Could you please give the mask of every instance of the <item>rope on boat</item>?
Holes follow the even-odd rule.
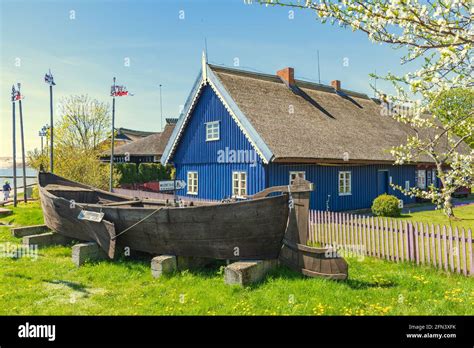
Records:
[[[162,209],[162,207],[161,207],[157,209],[153,211],[153,212],[146,216],[142,219],[137,222],[124,230],[118,234],[111,238],[111,240],[114,240],[119,236],[123,234],[131,229],[135,227],[149,218],[156,213]]]

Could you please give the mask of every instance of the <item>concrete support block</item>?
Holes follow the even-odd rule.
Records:
[[[272,260],[261,260],[243,261],[235,262],[229,265],[225,268],[224,277],[225,284],[230,285],[236,285],[245,286],[261,281],[264,277],[270,270],[278,265],[278,261],[277,258]]]
[[[176,256],[168,255],[163,255],[155,257],[151,260],[151,269],[153,278],[158,278],[164,275],[174,273],[177,269],[177,260]]]
[[[43,224],[44,225],[37,225],[21,227],[11,228],[11,232],[14,237],[21,238],[26,236],[35,235],[43,233],[50,232],[51,230],[47,226]]]
[[[107,253],[101,249],[97,243],[93,242],[83,243],[77,244],[72,247],[72,260],[75,265],[79,267],[86,263],[88,261],[96,261],[108,259]]]
[[[74,239],[65,236],[54,232],[49,232],[51,233],[47,233],[36,235],[27,236],[23,237],[23,244],[28,246],[33,245],[37,245],[38,247],[42,247],[54,245],[67,245],[71,243]]]
[[[5,217],[11,215],[13,212],[11,210],[4,208],[0,208],[0,217]]]
[[[179,271],[196,269],[204,267],[214,261],[213,259],[209,258],[197,257],[193,257],[177,256],[177,268]]]

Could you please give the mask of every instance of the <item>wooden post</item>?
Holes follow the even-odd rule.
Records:
[[[399,257],[400,261],[403,261],[404,259],[404,238],[403,229],[403,225],[402,221],[399,221],[398,224],[399,240],[398,238],[399,244],[399,253],[400,251]]]
[[[425,251],[424,234],[425,228],[424,230],[424,225],[421,221],[419,224],[420,236],[421,237],[420,242],[420,250],[421,264],[424,264],[425,260]]]
[[[444,249],[443,253],[444,257],[443,259],[444,263],[444,268],[446,272],[448,269],[448,250],[446,236],[446,227],[447,226],[443,225],[443,245]]]
[[[415,256],[413,242],[413,227],[411,222],[408,222],[408,239],[407,237],[408,242],[408,246],[407,251],[409,256],[409,260],[412,261],[413,261],[415,260]]]
[[[442,268],[442,260],[441,239],[441,235],[440,226],[438,225],[436,225],[436,233],[437,245],[438,251],[437,249],[438,255],[438,268]]]
[[[451,226],[449,226],[448,229],[448,238],[449,250],[448,248],[449,256],[449,261],[451,272],[454,272],[454,264],[453,245],[453,235]]]
[[[404,237],[403,241],[405,254],[405,261],[408,261],[410,253],[409,252],[409,245],[408,238],[409,240],[408,233],[408,223],[405,221],[403,224],[404,233]]]
[[[463,273],[466,277],[467,273],[467,261],[468,255],[466,252],[466,246],[465,231],[463,227],[462,230],[461,238],[462,254],[463,257],[462,264]]]
[[[415,221],[414,225],[413,236],[413,241],[414,241],[413,245],[414,251],[414,255],[417,265],[418,265],[420,261],[419,246],[419,242],[418,235],[419,237],[418,229],[418,225]]]
[[[430,228],[431,234],[431,261],[432,259],[431,263],[436,267],[436,254],[435,241],[435,237],[434,226],[432,223]]]
[[[455,227],[455,255],[454,255],[456,263],[456,272],[459,273],[460,273],[460,259],[461,253],[459,239],[459,234],[458,229],[459,228]]]

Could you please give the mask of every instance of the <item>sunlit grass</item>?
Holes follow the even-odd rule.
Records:
[[[467,230],[469,228],[474,231],[474,204],[459,206],[454,208],[454,212],[456,219],[450,219],[444,214],[442,210],[432,210],[419,212],[415,212],[408,214],[404,214],[399,218],[405,220],[410,220],[420,222],[427,224],[436,224],[456,227],[463,227]]]
[[[26,257],[17,259],[0,257],[0,315],[240,315],[474,315],[474,279],[405,263],[396,263],[367,257],[362,260],[349,257],[349,279],[345,281],[332,281],[323,279],[307,278],[284,267],[280,267],[271,272],[261,283],[245,288],[224,285],[222,262],[196,272],[185,271],[157,279],[152,277],[149,260],[126,260],[91,263],[79,268],[75,267],[71,260],[71,247],[55,247],[40,249],[37,260]],[[16,224],[35,224],[41,222],[39,206],[33,204],[26,207],[19,206],[10,218]],[[0,226],[0,246],[18,244],[22,241],[11,236],[9,228]]]

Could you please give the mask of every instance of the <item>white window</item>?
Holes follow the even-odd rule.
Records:
[[[246,172],[233,172],[232,175],[232,193],[234,197],[242,198],[246,196],[247,194],[247,176]]]
[[[406,191],[410,190],[410,181],[405,181],[405,189]]]
[[[289,176],[289,184],[292,185],[295,179],[298,177],[305,179],[305,171],[290,171]]]
[[[197,195],[198,193],[198,172],[188,172],[187,175],[187,193],[190,194]]]
[[[210,122],[206,123],[206,141],[214,141],[219,140],[220,135],[219,128],[219,121],[213,121],[215,122]]]
[[[424,170],[418,170],[417,173],[417,187],[421,189],[425,189],[426,187],[426,171]]]
[[[351,195],[351,172],[349,171],[340,171],[339,174],[339,195]]]

